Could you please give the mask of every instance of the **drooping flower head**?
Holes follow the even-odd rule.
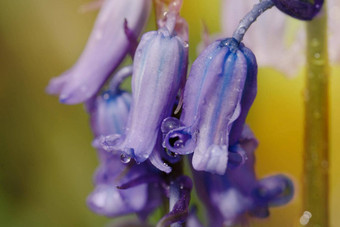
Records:
[[[180,122],[173,118],[166,119],[163,123],[163,128],[175,128],[165,132],[164,146],[173,152],[184,155],[194,152],[193,157],[193,169],[209,171],[213,173],[224,174],[228,161],[228,148],[237,142],[249,109],[256,95],[257,87],[256,79],[257,71],[257,66],[255,58],[251,51],[242,44],[240,44],[235,40],[230,38],[221,41],[217,41],[206,48],[193,64],[184,90],[183,109]]]
[[[129,164],[124,163],[120,156],[116,154],[110,153],[102,149],[98,149],[98,154],[100,161],[100,165],[97,169],[94,177],[95,189],[88,197],[87,202],[90,208],[95,212],[102,215],[113,217],[134,213],[140,214],[138,216],[144,217],[154,210],[161,202],[162,190],[160,190],[160,184],[144,182],[124,190],[116,187],[142,177],[151,179],[157,177],[159,173],[148,163],[138,165],[133,162]],[[87,107],[90,114],[91,124],[95,137],[117,133],[122,133],[124,130],[132,99],[130,93],[120,90],[117,83],[121,82],[120,79],[130,73],[129,69],[123,69],[113,78],[110,88],[97,97],[92,99],[87,102]]]
[[[178,12],[169,12],[167,23],[157,31],[152,31],[144,34],[140,42],[136,51],[133,64],[132,89],[132,93],[133,99],[128,121],[124,135],[121,136],[120,141],[115,141],[116,146],[112,146],[109,150],[115,152],[122,152],[127,156],[132,157],[138,162],[143,162],[149,157],[157,145],[157,141],[161,138],[160,129],[163,118],[171,116],[176,97],[181,86],[184,82],[187,68],[188,44],[177,35],[176,26],[176,21],[178,17]]]
[[[282,174],[270,176],[260,180],[257,180],[254,168],[255,160],[254,152],[257,146],[257,142],[249,128],[246,125],[239,140],[239,145],[237,148],[244,152],[248,159],[240,166],[230,169],[229,167],[224,175],[218,175],[205,172],[201,172],[193,170],[195,184],[199,197],[204,204],[208,213],[209,221],[209,226],[227,226],[242,222],[245,216],[249,215],[261,218],[267,217],[269,213],[268,207],[282,205],[288,203],[293,197],[294,190],[292,181],[287,177]]]
[[[151,5],[151,0],[106,0],[103,4],[85,49],[75,65],[70,69],[60,76],[51,80],[47,90],[51,94],[59,94],[61,102],[67,104],[74,104],[86,101],[97,93],[106,80],[110,75],[119,65],[126,55],[130,48],[134,44],[131,36],[137,38],[140,34],[148,18]]]

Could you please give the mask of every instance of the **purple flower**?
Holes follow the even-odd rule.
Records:
[[[137,162],[142,162],[146,160],[157,147],[157,140],[161,139],[160,128],[163,119],[170,116],[172,112],[174,103],[179,89],[185,78],[187,63],[187,54],[188,49],[186,43],[165,26],[157,31],[152,31],[145,34],[142,38],[135,55],[133,66],[132,89],[133,100],[129,118],[124,135],[122,136],[121,141],[118,146],[114,146],[107,150],[114,151],[121,151],[127,156],[133,157]]]
[[[320,11],[322,7],[324,0],[272,0],[276,7],[282,11],[283,12],[295,18],[302,20],[310,20],[314,18]]]
[[[111,217],[119,216],[134,213],[138,213],[143,219],[152,212],[155,208],[159,206],[161,202],[162,190],[160,185],[156,182],[149,182],[145,180],[137,185],[133,185],[126,189],[119,189],[120,185],[128,184],[129,182],[139,178],[147,178],[152,179],[156,174],[149,164],[145,163],[138,165],[132,162],[128,165],[121,162],[119,156],[110,154],[111,155],[101,162],[100,166],[97,170],[95,176],[95,190],[88,196],[87,203],[91,210],[99,214]]]
[[[151,4],[151,0],[106,0],[103,4],[88,42],[85,49],[75,65],[70,69],[60,76],[51,80],[47,90],[50,94],[59,94],[61,102],[67,104],[76,104],[87,100],[96,94],[100,88],[113,71],[117,68],[126,55],[133,43],[130,36],[138,37],[142,30],[147,20],[149,13]]]
[[[133,213],[138,213],[140,217],[145,217],[157,207],[161,201],[162,191],[157,181],[150,183],[150,180],[159,179],[158,173],[147,163],[139,165],[133,162],[128,165],[125,164],[124,156],[120,157],[119,155],[108,152],[102,149],[98,149],[98,153],[100,160],[100,165],[96,171],[94,178],[95,189],[88,197],[87,202],[91,210],[99,214],[112,217]],[[130,94],[119,89],[119,83],[123,77],[129,74],[129,69],[126,73],[124,68],[114,77],[111,83],[110,89],[99,96],[88,101],[87,106],[90,116],[92,129],[96,137],[106,135],[117,133],[122,133],[125,127],[132,99]],[[131,186],[126,189],[119,189],[116,187],[126,184],[130,184],[137,179],[144,179],[148,177],[148,181],[143,181]]]
[[[117,90],[113,91],[109,90],[104,92],[100,95],[96,97],[93,101],[89,102],[87,106],[90,114],[90,121],[93,133],[94,133],[95,137],[117,133],[122,133],[125,127],[126,122],[132,100],[132,97],[130,93],[121,90]]]
[[[294,190],[292,181],[284,175],[279,175],[271,176],[257,181],[254,170],[255,158],[254,152],[257,146],[257,142],[249,128],[245,126],[240,139],[238,149],[246,153],[247,159],[244,164],[232,169],[228,168],[225,174],[221,176],[205,172],[201,172],[193,171],[195,184],[199,198],[202,200],[207,209],[209,220],[209,226],[215,226],[230,225],[244,221],[244,217],[247,213],[257,217],[263,218],[269,215],[268,206],[277,206],[285,204],[292,199]]]
[[[251,51],[242,44],[238,44],[234,39],[227,39],[222,41],[217,41],[206,48],[193,64],[184,92],[183,105],[183,111],[179,122],[172,118],[164,120],[162,128],[174,128],[171,130],[162,131],[165,135],[164,146],[173,152],[184,155],[194,152],[193,157],[193,167],[197,170],[203,170],[223,175],[227,167],[228,159],[228,149],[238,141],[247,113],[256,95],[256,84],[257,66],[255,58]]]

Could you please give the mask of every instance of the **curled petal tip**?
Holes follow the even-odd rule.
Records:
[[[263,202],[267,203],[271,206],[278,206],[283,205],[289,202],[293,198],[294,194],[294,186],[292,180],[285,176],[281,174],[273,176],[272,176],[259,180],[259,181],[253,192],[253,195],[258,199],[260,203]]]
[[[192,153],[194,150],[195,141],[195,137],[192,133],[190,127],[179,127],[179,128],[169,131],[166,135],[163,142],[163,146],[172,152],[177,153],[175,154],[186,155]]]

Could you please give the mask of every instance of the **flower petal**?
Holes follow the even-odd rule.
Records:
[[[133,31],[136,37],[138,37],[146,22],[149,14],[151,4],[151,0],[106,0],[103,5],[97,19],[90,37],[84,51],[75,65],[69,71],[57,78],[52,79],[48,86],[47,91],[52,94],[60,93],[60,102],[67,104],[74,104],[82,102],[94,96],[110,75],[119,65],[129,50],[130,42],[125,33],[124,20],[127,20],[129,28]]]

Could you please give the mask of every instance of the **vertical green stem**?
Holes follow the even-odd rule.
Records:
[[[328,158],[329,139],[328,130],[328,118],[329,110],[328,106],[329,68],[327,46],[327,16],[326,3],[324,3],[323,10],[315,19],[307,23],[307,64],[306,87],[305,110],[305,133],[304,168],[304,186],[303,190],[304,202],[304,210],[311,212],[312,216],[310,220],[310,226],[317,227],[325,227],[329,226],[329,200],[328,195],[329,195]]]

